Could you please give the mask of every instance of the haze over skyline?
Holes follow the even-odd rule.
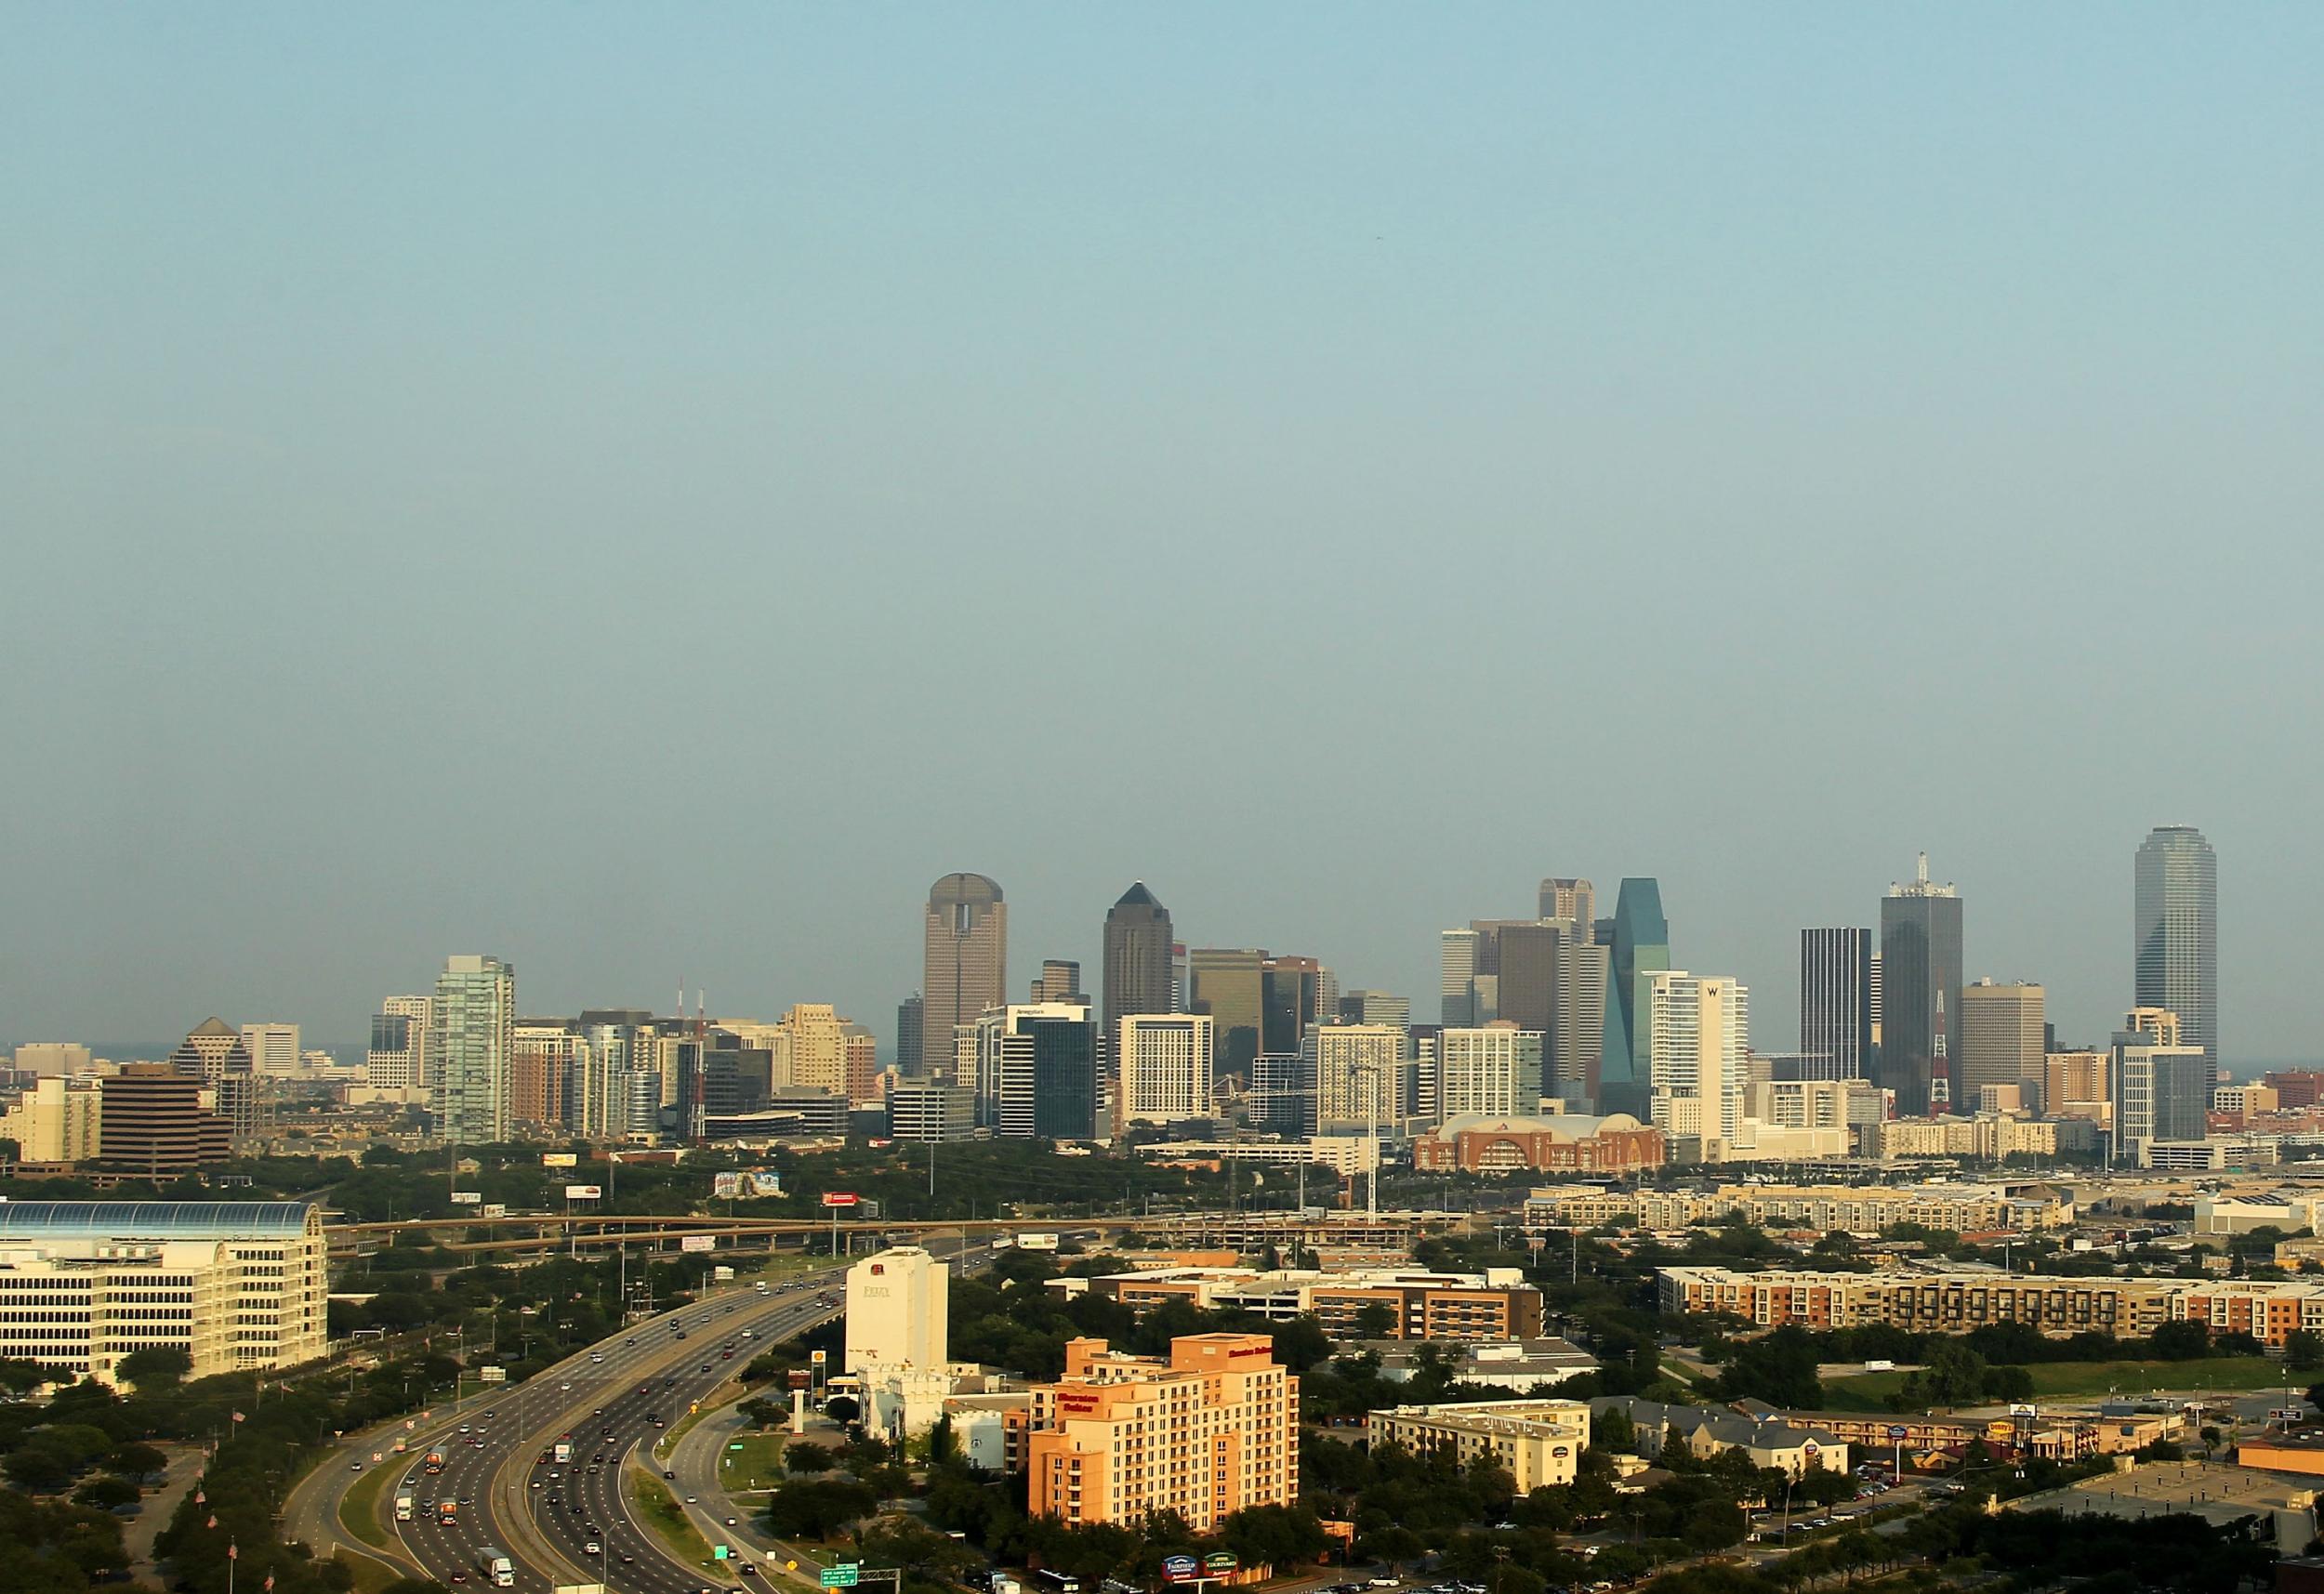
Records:
[[[12,821],[0,835],[0,1039],[171,1039],[213,1012],[351,1041],[380,996],[426,989],[450,952],[508,958],[525,1011],[669,1003],[680,978],[723,1015],[828,1000],[891,1043],[895,1004],[919,983],[920,905],[940,874],[985,873],[1007,891],[1012,990],[1050,955],[1096,968],[1104,910],[1142,877],[1189,942],[1306,954],[1433,1017],[1438,929],[1529,910],[1542,875],[1657,876],[1678,964],[1750,984],[1759,1046],[1790,1044],[1800,927],[1869,924],[1919,849],[1965,899],[1966,976],[2042,981],[2062,1038],[2101,1039],[2131,1001],[2133,855],[2154,824],[2194,823],[2219,851],[2221,1031],[2227,1062],[2310,1059],[2323,667],[2309,550],[2324,481],[2323,172],[2313,130],[2324,17],[2302,7],[1595,12],[1240,8],[407,8],[367,14],[251,6],[163,12],[11,7],[0,77],[0,646]]]

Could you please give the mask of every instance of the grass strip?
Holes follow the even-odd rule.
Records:
[[[376,1468],[350,1487],[342,1498],[339,1512],[341,1525],[362,1542],[376,1548],[386,1549],[392,1544],[391,1536],[379,1522],[379,1500],[384,1490],[398,1476],[394,1466],[383,1465]]]
[[[694,1528],[673,1493],[646,1469],[633,1466],[633,1486],[631,1493],[640,1522],[658,1536],[681,1561],[697,1567],[711,1561],[710,1548]]]

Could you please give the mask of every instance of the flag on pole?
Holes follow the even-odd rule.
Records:
[[[194,1497],[194,1503],[198,1506],[207,1503],[205,1492],[197,1489]]]
[[[234,1561],[238,1560],[238,1545],[230,1544],[229,1553],[230,1561]]]
[[[245,1421],[245,1414],[237,1410],[231,1413],[231,1420],[238,1424]]]
[[[271,1573],[264,1578],[264,1587],[268,1594],[271,1594],[274,1585],[274,1575]]]
[[[208,1519],[205,1524],[207,1528],[215,1530],[218,1524],[218,1521],[213,1513]]]

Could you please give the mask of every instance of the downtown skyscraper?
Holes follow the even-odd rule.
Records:
[[[1597,1108],[1600,1113],[1624,1113],[1645,1122],[1651,1113],[1652,1054],[1644,994],[1649,977],[1671,967],[1668,923],[1661,906],[1657,881],[1650,876],[1623,879],[1618,889],[1608,951],[1607,984],[1602,1021],[1602,1057]]]
[[[1007,1006],[1006,981],[1007,915],[1000,887],[981,874],[953,873],[939,879],[931,889],[924,916],[924,972],[921,999],[922,1034],[919,1060],[924,1071],[948,1070],[953,1066],[957,1028],[974,1025],[986,1008]]]
[[[1170,1013],[1174,1008],[1171,963],[1173,927],[1168,909],[1139,881],[1124,892],[1105,916],[1103,948],[1101,1043],[1106,1060],[1115,1058],[1125,1016]]]
[[[1868,928],[1818,928],[1801,930],[1799,1032],[1804,1078],[1820,1079],[1855,1079],[1869,1077],[1875,1019],[1873,932]]]
[[[1906,1116],[1960,1110],[1952,1087],[1953,1061],[1961,1055],[1960,1008],[1963,951],[1962,902],[1953,887],[1930,881],[1926,853],[1919,855],[1915,880],[1892,886],[1881,905],[1881,1047],[1873,1075],[1876,1084],[1895,1093],[1897,1113]]]
[[[2134,1007],[2167,1008],[2179,1016],[2183,1044],[2200,1048],[2214,1079],[2218,1066],[2216,936],[2216,859],[2212,846],[2199,831],[2186,825],[2165,825],[2152,831],[2137,850],[2134,889]]]

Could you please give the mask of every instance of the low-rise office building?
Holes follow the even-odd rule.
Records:
[[[1336,1272],[1307,1270],[1260,1271],[1237,1268],[1173,1268],[1049,1281],[1049,1287],[1065,1295],[1093,1293],[1142,1310],[1174,1298],[1206,1310],[1243,1311],[1278,1323],[1313,1313],[1334,1339],[1504,1341],[1538,1337],[1542,1324],[1541,1292],[1523,1282],[1522,1269],[1494,1269],[1479,1275],[1390,1270]]]
[[[309,1203],[34,1202],[0,1203],[0,1358],[23,1360],[111,1383],[122,1358],[142,1349],[182,1350],[191,1360],[190,1377],[297,1364],[324,1355],[327,1343],[327,1251],[319,1208]]]
[[[1510,1472],[1521,1495],[1537,1487],[1568,1485],[1577,1480],[1580,1455],[1590,1443],[1591,1407],[1578,1400],[1532,1399],[1402,1406],[1370,1413],[1366,1423],[1371,1445],[1391,1444],[1418,1456],[1446,1450],[1464,1467],[1478,1460],[1491,1460]]]
[[[0,1119],[0,1137],[17,1142],[19,1161],[40,1164],[71,1165],[97,1158],[100,1147],[101,1093],[97,1077],[74,1078],[45,1074],[22,1091]]]
[[[1275,1363],[1270,1336],[1216,1333],[1176,1337],[1166,1360],[1113,1351],[1103,1339],[1069,1340],[1063,1378],[1035,1388],[1023,1449],[1029,1474],[1029,1510],[1067,1523],[1141,1522],[1153,1511],[1177,1512],[1197,1533],[1208,1533],[1232,1513],[1252,1507],[1292,1504],[1298,1496],[1298,1378]]]

